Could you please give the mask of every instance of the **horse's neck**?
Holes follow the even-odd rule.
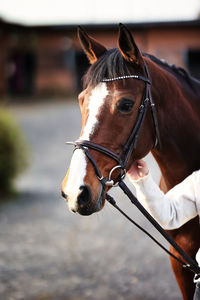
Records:
[[[156,149],[152,150],[152,153],[158,163],[168,188],[170,188],[181,181],[192,172],[200,167],[200,109],[197,104],[197,100],[192,92],[190,94],[188,89],[183,86],[172,74],[160,69],[159,71],[153,68],[149,71],[153,72],[152,83],[152,93],[153,99],[156,105],[157,115],[161,140],[161,149]]]

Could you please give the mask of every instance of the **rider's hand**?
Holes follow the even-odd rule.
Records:
[[[135,181],[140,179],[146,176],[147,174],[148,176],[149,170],[145,161],[143,160],[138,160],[136,161],[135,161],[133,165],[131,167],[127,173],[127,174],[130,179],[130,180],[134,180]]]

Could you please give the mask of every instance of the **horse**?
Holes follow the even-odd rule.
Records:
[[[135,161],[145,157],[150,151],[158,164],[162,174],[160,186],[165,192],[180,182],[195,170],[200,169],[200,82],[188,74],[184,69],[175,67],[151,55],[142,53],[136,43],[131,33],[124,25],[120,23],[117,44],[117,48],[107,50],[104,46],[88,35],[86,31],[79,27],[78,34],[81,45],[91,64],[83,79],[83,89],[78,98],[82,116],[82,127],[79,139],[88,141],[96,145],[100,145],[113,153],[119,154],[130,135],[130,133],[136,122],[146,85],[145,80],[138,80],[146,77],[145,66],[148,70],[151,83],[151,92],[155,107],[160,137],[159,142],[155,130],[155,123],[152,117],[150,106],[148,106],[138,137],[136,146],[132,150],[126,166],[127,171]],[[68,204],[71,211],[85,216],[100,211],[104,206],[106,193],[111,187],[103,184],[96,174],[94,166],[80,147],[76,147],[72,157],[69,169],[62,183],[61,191]],[[178,229],[169,231],[169,233],[188,255],[194,259],[200,245],[200,237],[199,218],[196,217]],[[184,300],[192,300],[194,292],[193,274],[171,258],[171,264]],[[110,172],[116,165],[116,161],[107,155],[94,149],[88,149],[103,177],[107,178]],[[121,170],[117,169],[112,174],[112,180],[116,182]],[[172,247],[170,251],[180,257]]]

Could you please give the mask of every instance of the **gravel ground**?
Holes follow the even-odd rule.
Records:
[[[17,182],[20,193],[18,197],[0,205],[0,300],[106,300],[111,299],[124,300],[177,300],[181,298],[174,276],[170,268],[168,257],[143,234],[126,221],[122,216],[107,204],[103,211],[88,217],[84,217],[70,213],[65,202],[60,196],[60,185],[70,160],[72,149],[64,144],[66,140],[73,140],[79,135],[80,127],[80,115],[77,103],[56,101],[52,103],[10,106],[11,110],[19,121],[29,142],[31,149],[31,165],[29,169]],[[131,216],[148,230],[155,232],[141,215],[128,202],[117,188],[112,194],[117,196],[118,205],[128,211]],[[158,170],[150,156],[148,160],[153,169],[155,178],[158,178]]]

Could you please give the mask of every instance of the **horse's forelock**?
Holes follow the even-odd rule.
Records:
[[[117,49],[113,49],[109,50],[103,55],[99,58],[97,62],[90,66],[90,67],[86,73],[83,78],[83,85],[84,89],[89,86],[94,87],[104,79],[106,78],[110,78],[128,75],[130,75],[130,69],[128,66],[128,64],[123,57],[118,49],[116,48]]]

